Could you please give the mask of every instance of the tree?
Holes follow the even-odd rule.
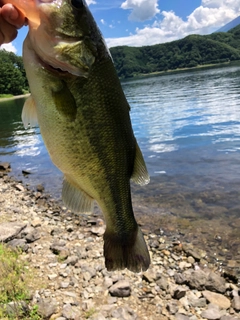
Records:
[[[24,67],[22,59],[22,57],[18,56],[11,52],[7,52],[6,50],[0,50],[0,94],[10,94],[17,95],[22,94],[24,90],[28,90],[28,84]]]

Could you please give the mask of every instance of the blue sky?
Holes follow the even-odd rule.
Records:
[[[166,42],[182,38],[190,34],[207,34],[217,30],[219,28],[240,15],[240,0],[86,0],[94,17],[104,36],[109,47],[120,45],[139,46],[149,45]],[[20,55],[22,51],[22,43],[27,33],[27,26],[19,31],[18,37],[10,44],[3,46],[8,50],[12,51]]]

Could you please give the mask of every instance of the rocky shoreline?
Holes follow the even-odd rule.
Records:
[[[152,262],[149,271],[137,274],[132,273],[127,270],[115,272],[108,272],[104,265],[102,236],[105,229],[104,223],[99,213],[91,216],[83,215],[75,215],[45,193],[44,188],[40,185],[33,191],[23,185],[21,181],[17,181],[9,176],[10,167],[9,163],[1,163],[0,168],[0,241],[14,247],[20,247],[23,252],[22,256],[36,271],[37,277],[43,285],[33,291],[31,304],[38,305],[38,311],[44,319],[71,320],[89,319],[94,320],[115,319],[128,320],[138,319],[187,320],[208,319],[233,320],[240,319],[240,289],[237,277],[209,264],[205,251],[194,246],[189,243],[182,243],[175,237],[166,235],[163,230],[160,235],[145,232],[145,238],[149,246]]]

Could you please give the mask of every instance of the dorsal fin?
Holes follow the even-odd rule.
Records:
[[[147,170],[145,162],[143,158],[142,153],[136,141],[136,153],[135,157],[134,168],[131,179],[136,183],[142,186],[146,185],[147,184],[150,182],[150,178]]]
[[[70,182],[68,181],[66,177],[64,177],[62,193],[62,198],[64,203],[67,207],[69,209],[76,213],[92,213],[93,209],[93,203],[94,199],[92,199],[89,195],[79,188],[78,188]]]
[[[23,107],[22,114],[22,120],[25,128],[26,128],[30,125],[31,127],[35,127],[38,126],[38,122],[36,106],[34,99],[33,99],[31,95],[25,102]]]

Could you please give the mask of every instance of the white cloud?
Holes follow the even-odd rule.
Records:
[[[173,11],[162,11],[161,14],[162,20],[156,20],[152,24],[141,29],[137,28],[135,34],[116,39],[113,38],[105,39],[109,47],[120,45],[139,46],[149,45],[167,42],[182,38],[190,34],[207,34],[215,31],[233,19],[240,15],[240,0],[202,0],[202,4],[190,14],[185,21],[180,17],[176,15]],[[139,4],[146,2],[143,0],[127,0],[122,4],[122,8],[131,5],[133,9],[132,14]],[[157,1],[148,0],[152,7],[154,3],[157,5]],[[134,14],[138,13],[140,12],[136,10]]]
[[[202,0],[202,6],[212,8],[220,8],[218,7],[222,6],[223,2],[222,0],[218,1],[220,0]]]
[[[95,4],[96,4],[96,1],[92,0],[86,0],[86,1],[88,5]]]
[[[153,18],[156,14],[160,12],[158,8],[158,3],[157,5],[158,0],[126,0],[121,6],[122,9],[132,9],[132,11],[129,17],[130,20],[143,21]]]
[[[16,54],[17,52],[17,50],[12,43],[6,43],[8,44],[4,44],[0,46],[0,49],[5,49],[7,51],[12,52]]]
[[[107,23],[103,20],[105,19],[101,19],[100,22],[104,25]]]

